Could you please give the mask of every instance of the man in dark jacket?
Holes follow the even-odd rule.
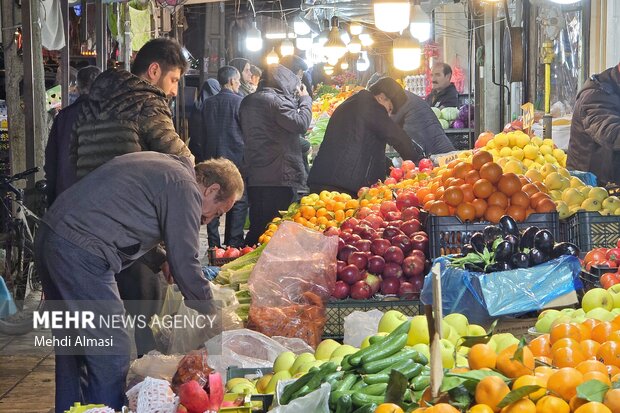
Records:
[[[305,182],[306,174],[302,158],[302,150],[299,135],[306,132],[310,124],[312,116],[311,108],[312,102],[305,88],[297,76],[284,66],[278,64],[268,67],[264,72],[257,92],[246,96],[241,104],[240,115],[241,125],[245,141],[244,154],[244,169],[246,173],[249,203],[250,228],[245,240],[248,245],[255,244],[269,221],[278,215],[278,211],[286,209],[296,196],[296,190]]]
[[[69,161],[69,152],[71,132],[82,106],[83,102],[88,99],[89,90],[94,80],[102,72],[97,66],[88,66],[79,70],[77,74],[77,88],[79,96],[75,102],[61,110],[56,117],[52,126],[45,151],[45,163],[44,167],[47,184],[47,199],[48,205],[52,204],[58,195],[74,183],[77,179],[74,165]]]
[[[402,128],[412,140],[422,147],[427,156],[450,152],[455,150],[454,146],[446,135],[437,118],[427,103],[420,97],[408,91],[404,91],[407,96],[407,101],[392,118]]]
[[[458,92],[455,86],[451,81],[452,71],[451,67],[445,63],[438,63],[432,66],[432,85],[433,85],[431,93],[426,97],[426,101],[430,106],[439,108],[450,107],[458,107],[459,103]]]
[[[243,179],[232,162],[222,159],[212,160],[196,165],[189,158],[144,151],[117,157],[99,168],[64,192],[47,212],[35,238],[35,258],[46,299],[54,309],[68,311],[75,315],[91,312],[93,319],[91,323],[65,325],[63,330],[54,325],[53,336],[59,340],[69,336],[68,341],[55,346],[56,374],[55,412],[66,412],[75,402],[104,404],[119,412],[124,403],[124,394],[130,358],[129,337],[123,325],[123,304],[119,296],[115,275],[159,243],[165,241],[169,254],[169,263],[186,305],[208,316],[219,316],[208,281],[203,276],[198,255],[200,226],[228,211],[243,192]],[[138,322],[148,323],[150,318]]]
[[[132,66],[132,73],[122,70],[110,69],[102,73],[93,84],[90,91],[88,103],[83,105],[73,130],[70,157],[76,166],[78,179],[116,156],[137,151],[148,150],[182,156],[192,157],[190,152],[175,130],[167,99],[176,96],[178,83],[187,65],[180,46],[175,40],[164,38],[150,40],[138,53]]]
[[[203,131],[202,120],[202,109],[204,101],[220,92],[221,87],[217,79],[209,78],[203,84],[201,91],[196,100],[189,116],[188,125],[189,140],[188,147],[194,156],[199,150],[197,146],[195,146],[200,140]]]
[[[346,192],[355,197],[360,188],[374,183],[386,177],[386,144],[393,146],[403,158],[416,162],[424,156],[423,150],[390,118],[390,113],[399,110],[406,102],[406,96],[402,88],[393,78],[385,77],[371,85],[369,90],[363,90],[350,97],[335,110],[328,124],[324,138],[309,174],[308,183],[311,192],[319,192],[323,190]]]
[[[242,165],[244,144],[239,117],[239,108],[243,98],[237,94],[240,86],[240,72],[232,66],[224,66],[218,70],[217,76],[221,89],[218,94],[204,101],[202,112],[202,119],[203,131],[196,143],[200,147],[199,152],[194,153],[197,162],[209,159],[222,157],[230,160],[240,169]],[[224,242],[227,246],[240,247],[244,246],[244,226],[247,214],[247,198],[245,194],[226,215],[225,237]],[[221,247],[219,229],[219,218],[215,218],[207,225],[209,247]]]
[[[574,170],[588,171],[595,174],[601,184],[612,183],[620,183],[620,64],[588,79],[577,96],[573,112],[567,161],[567,168]]]

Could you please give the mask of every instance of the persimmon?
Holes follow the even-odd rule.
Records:
[[[453,176],[456,178],[465,179],[467,173],[473,170],[473,166],[469,163],[464,162],[460,162],[454,167],[454,171]]]
[[[504,193],[498,191],[493,193],[487,198],[488,207],[489,206],[493,206],[493,205],[501,207],[502,209],[506,209],[508,207],[509,199]]]
[[[449,205],[456,207],[463,201],[463,194],[460,188],[456,186],[451,186],[446,189],[441,199]]]
[[[506,215],[510,216],[518,222],[523,222],[526,218],[526,209],[522,207],[515,205],[510,205],[506,210]]]
[[[489,197],[494,191],[494,187],[488,180],[481,178],[475,184],[474,182],[473,188],[474,194],[476,198],[485,199]]]
[[[476,217],[476,209],[472,203],[468,202],[463,202],[457,206],[456,210],[456,214],[462,222],[474,221]]]
[[[476,218],[481,218],[484,216],[487,206],[487,202],[483,199],[482,199],[477,198],[472,201],[472,205],[474,206],[476,213]]]
[[[435,201],[431,206],[429,212],[434,215],[439,216],[447,216],[450,214],[448,205],[443,201]]]
[[[537,205],[535,209],[537,213],[547,213],[554,212],[557,210],[557,206],[553,200],[546,198],[548,199],[542,199]]]
[[[479,172],[481,179],[486,179],[493,184],[495,184],[499,182],[503,172],[501,166],[494,162],[488,162],[480,168]]]
[[[512,206],[513,205],[525,208],[527,208],[530,206],[530,202],[529,195],[523,191],[519,190],[511,196],[510,201],[510,205]]]
[[[524,192],[530,197],[539,192],[541,191],[535,186],[536,185],[529,183],[531,184],[527,184],[522,187],[522,191]]]
[[[522,185],[517,175],[513,173],[506,173],[501,176],[497,185],[499,190],[507,196],[510,197],[514,194],[522,190]]]
[[[487,207],[487,208],[484,216],[486,220],[492,223],[497,224],[502,216],[505,215],[505,209],[495,205],[491,205]]]
[[[472,166],[474,169],[479,171],[484,164],[488,163],[493,161],[493,157],[489,152],[485,151],[479,151],[473,155],[472,160]]]
[[[478,171],[476,170],[472,170],[467,173],[464,179],[466,183],[472,185],[480,179],[480,176]]]
[[[472,202],[475,198],[475,196],[473,190],[473,185],[471,184],[466,183],[459,186],[463,194],[463,201],[468,202]]]

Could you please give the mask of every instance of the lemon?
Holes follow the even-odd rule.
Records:
[[[562,149],[556,148],[552,151],[554,157],[555,157],[558,159],[566,158],[567,155],[566,154]]]
[[[496,144],[494,140],[495,139],[490,139],[485,146],[486,149],[492,149],[496,148]]]
[[[542,142],[543,145],[547,145],[553,148],[555,145],[552,139],[548,138],[544,138]]]
[[[531,138],[530,142],[534,145],[539,146],[543,144],[543,139],[537,136],[535,136]]]
[[[587,211],[591,212],[600,211],[602,206],[600,201],[597,200],[597,199],[589,198],[582,203],[581,208],[582,208]]]
[[[577,177],[571,177],[570,180],[570,187],[573,188],[579,188],[584,186],[585,184],[582,180]]]
[[[531,168],[534,163],[531,159],[523,159],[523,163],[528,169]]]
[[[531,142],[530,136],[522,132],[518,132],[516,135],[516,145],[520,148],[524,148],[525,146]]]
[[[506,146],[500,149],[499,153],[501,157],[508,157],[512,156],[512,150],[510,147]]]
[[[539,148],[533,145],[529,144],[523,148],[525,158],[529,159],[534,160],[538,157],[539,153]]]
[[[526,171],[524,166],[520,161],[516,160],[509,160],[503,167],[503,172],[506,173],[524,174]]]
[[[513,147],[511,153],[514,158],[520,161],[524,159],[524,151],[519,147]]]
[[[496,147],[498,148],[502,148],[508,146],[510,142],[509,143],[509,138],[507,134],[501,133],[496,135],[494,139]]]
[[[558,172],[558,167],[555,165],[548,163],[544,163],[544,159],[543,159],[541,172],[544,177],[545,175],[545,177],[551,173],[556,172]]]

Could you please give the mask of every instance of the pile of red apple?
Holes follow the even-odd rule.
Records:
[[[426,158],[424,158],[419,161],[417,167],[414,162],[410,160],[403,161],[401,167],[390,167],[390,175],[384,182],[385,185],[395,184],[405,179],[411,179],[415,177],[419,172],[427,172],[433,169],[434,166],[431,160]]]
[[[228,246],[230,247],[224,248],[214,247],[213,249],[215,258],[237,258],[250,252],[254,251],[255,248],[250,246],[246,246],[242,248],[237,248]]]
[[[397,296],[403,299],[417,298],[423,285],[424,276],[430,264],[426,259],[428,253],[429,239],[419,219],[420,211],[418,207],[419,201],[413,191],[402,191],[395,200],[383,201],[377,211],[366,208],[360,209],[356,216],[344,221],[340,228],[330,228],[325,231],[325,235],[339,235],[337,270],[337,281],[332,296],[337,299],[344,299],[350,297],[354,299],[368,299],[376,294]]]

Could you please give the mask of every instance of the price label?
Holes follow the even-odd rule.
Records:
[[[521,106],[522,112],[522,119],[523,129],[530,129],[532,126],[534,122],[534,105],[530,102],[528,102]]]

